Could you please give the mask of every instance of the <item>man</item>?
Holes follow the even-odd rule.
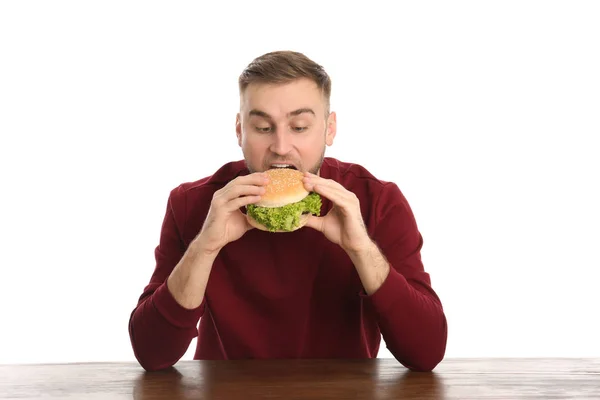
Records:
[[[382,335],[394,358],[411,370],[430,371],[444,358],[447,334],[446,320],[440,300],[432,289],[420,257],[422,239],[408,203],[395,184],[378,180],[361,166],[324,157],[326,146],[332,146],[336,133],[336,114],[329,109],[331,82],[323,68],[302,54],[293,52],[272,52],[256,58],[239,77],[240,109],[236,123],[236,132],[245,160],[226,164],[209,177],[177,187],[170,194],[158,246],[155,251],[156,267],[130,318],[129,331],[135,356],[146,370],[157,370],[172,366],[184,355],[192,339],[198,335],[195,359],[286,358],[369,358],[377,356]],[[259,201],[268,181],[266,169],[289,166],[305,173],[305,190],[317,192],[323,199],[321,216],[311,216],[304,227],[293,232],[275,233],[254,229],[244,214],[245,206]]]

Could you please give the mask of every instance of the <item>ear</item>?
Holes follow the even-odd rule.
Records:
[[[236,135],[238,140],[238,144],[241,148],[242,144],[242,137],[241,120],[239,112],[236,116]]]
[[[328,117],[327,120],[326,141],[327,146],[331,146],[333,143],[337,130],[336,120],[336,116],[335,112],[331,112]]]

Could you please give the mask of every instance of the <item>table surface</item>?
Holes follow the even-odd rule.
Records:
[[[163,371],[146,372],[136,363],[111,363],[0,365],[0,399],[114,399],[156,400],[161,399],[250,399],[254,398],[281,399],[505,399],[600,399],[600,359],[445,359],[432,373],[410,372],[393,359],[343,360],[252,360],[230,361],[181,361],[173,367]]]

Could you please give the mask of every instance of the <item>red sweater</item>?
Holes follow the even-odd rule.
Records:
[[[222,249],[214,262],[202,305],[193,311],[183,308],[173,298],[166,286],[167,278],[201,228],[214,192],[237,176],[249,174],[243,161],[226,164],[212,176],[195,182],[182,184],[170,193],[159,242],[155,251],[156,267],[130,318],[129,333],[136,358],[146,370],[157,370],[172,366],[184,355],[194,337],[198,336],[194,359],[293,358],[372,358],[377,356],[382,335],[390,351],[399,362],[412,370],[432,370],[442,359],[445,352],[447,333],[446,319],[440,301],[430,285],[429,275],[424,270],[420,255],[423,241],[408,203],[396,185],[378,180],[361,166],[326,158],[321,169],[321,176],[338,182],[359,197],[363,217],[369,233],[389,262],[391,270],[383,285],[372,296],[367,296],[351,260],[339,246],[330,242],[319,232],[307,227],[291,233],[270,233],[254,229]],[[330,210],[332,203],[323,197],[322,216]]]

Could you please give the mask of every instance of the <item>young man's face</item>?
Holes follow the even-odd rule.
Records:
[[[250,172],[261,172],[279,165],[290,165],[301,171],[308,171],[317,174],[323,160],[326,145],[331,146],[336,133],[335,113],[326,114],[326,103],[321,91],[315,82],[308,79],[301,79],[285,84],[250,84],[241,96],[240,111],[236,120],[236,134]]]

